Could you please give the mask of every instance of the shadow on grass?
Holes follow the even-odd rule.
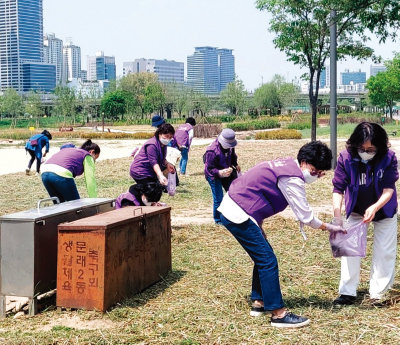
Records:
[[[293,308],[306,308],[311,306],[314,307],[322,309],[331,310],[332,308],[332,300],[328,298],[321,298],[320,296],[312,295],[311,296],[303,297],[292,297],[284,298],[285,305],[290,309]]]
[[[181,270],[171,270],[166,277],[162,277],[160,281],[139,293],[132,296],[122,301],[115,306],[114,306],[113,310],[126,307],[136,308],[146,304],[150,300],[156,298],[161,294],[168,288],[180,280],[188,272]]]

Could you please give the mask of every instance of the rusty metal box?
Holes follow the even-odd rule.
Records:
[[[170,207],[140,207],[132,206],[108,212],[72,222],[58,225],[58,232],[57,306],[61,307],[103,311],[126,297],[142,290],[157,282],[171,270],[171,240]]]
[[[59,223],[75,220],[111,210],[114,208],[114,200],[107,198],[85,198],[53,205],[49,207],[40,207],[40,200],[37,208],[6,215],[0,217],[0,316],[5,316],[5,304],[6,296],[13,296],[28,297],[30,301],[30,315],[36,314],[36,296],[55,288],[57,275],[57,238],[58,234],[57,227]]]

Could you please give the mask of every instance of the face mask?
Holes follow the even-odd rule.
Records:
[[[147,197],[142,196],[142,201],[145,206],[152,206],[152,202],[150,202],[145,198]]]
[[[159,138],[160,142],[164,145],[168,145],[171,141],[171,139]]]
[[[309,169],[304,169],[303,171],[302,169],[303,176],[305,180],[305,184],[306,183],[310,184],[314,182],[318,179],[318,175],[312,176],[310,173]]]
[[[377,153],[373,153],[361,152],[363,153],[358,152],[359,155],[362,160],[362,161],[366,162],[372,160],[376,154]]]

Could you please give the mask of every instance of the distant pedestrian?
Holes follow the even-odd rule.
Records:
[[[237,141],[235,138],[235,132],[231,129],[227,128],[222,130],[222,131],[215,141],[210,144],[206,149],[203,159],[205,166],[204,171],[205,177],[209,184],[212,192],[213,200],[213,216],[216,224],[221,224],[220,212],[217,210],[223,198],[223,190],[228,191],[230,184],[237,176],[237,172],[240,172],[240,167],[237,161],[237,156],[235,152],[235,146],[237,145]]]
[[[188,159],[188,155],[194,134],[194,127],[197,123],[193,117],[186,118],[186,123],[179,126],[175,134],[175,139],[177,143],[178,147],[181,152],[182,157],[180,161],[180,171],[181,175],[186,175],[186,170]]]
[[[50,147],[49,142],[52,138],[52,136],[50,132],[45,129],[42,133],[34,135],[26,142],[25,148],[26,152],[30,153],[31,158],[25,171],[27,176],[30,174],[30,170],[36,158],[36,175],[39,175],[41,165],[42,157],[45,157],[48,152]],[[45,146],[45,152],[43,155],[42,151]]]
[[[74,177],[84,174],[88,194],[90,198],[97,198],[97,187],[95,177],[95,162],[100,154],[100,147],[89,139],[79,148],[64,148],[53,155],[42,167],[42,181],[46,189],[51,197],[58,197],[61,202],[81,199],[74,180]]]

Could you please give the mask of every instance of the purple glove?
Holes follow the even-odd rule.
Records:
[[[336,225],[328,223],[324,223],[326,224],[326,229],[331,232],[338,232],[340,231],[346,233],[346,230],[340,225]]]

